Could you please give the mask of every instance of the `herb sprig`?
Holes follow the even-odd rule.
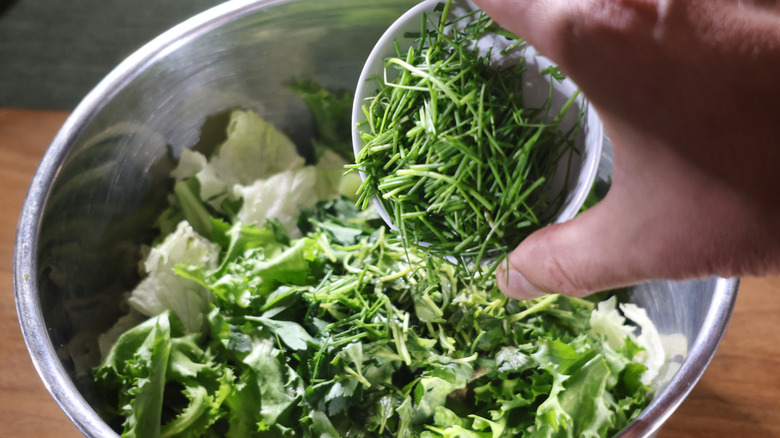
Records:
[[[425,248],[430,253],[476,264],[487,258],[499,259],[531,233],[552,221],[563,203],[566,192],[551,192],[548,184],[559,170],[558,161],[573,148],[577,126],[565,132],[558,129],[558,123],[577,97],[573,95],[559,114],[551,116],[551,99],[539,108],[529,108],[524,102],[521,84],[525,69],[521,62],[510,66],[496,66],[491,63],[492,49],[481,53],[479,47],[481,39],[486,36],[509,39],[507,51],[524,45],[523,41],[498,26],[482,11],[472,11],[452,19],[448,18],[452,1],[448,1],[437,9],[442,13],[437,23],[423,14],[421,34],[408,36],[414,39],[405,53],[396,40],[397,56],[386,59],[384,78],[375,78],[379,87],[375,96],[366,100],[363,109],[367,120],[358,127],[364,145],[351,168],[364,172],[365,178],[359,190],[358,204],[365,209],[375,197],[387,212],[407,244]],[[549,69],[551,98],[552,81],[561,79],[557,69]]]

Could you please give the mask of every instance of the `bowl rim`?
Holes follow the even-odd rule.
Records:
[[[686,398],[701,378],[712,359],[725,333],[735,305],[740,281],[739,277],[727,278],[715,277],[715,291],[701,329],[688,352],[679,369],[669,381],[637,417],[623,430],[613,438],[629,438],[654,436],[668,419]]]
[[[61,166],[85,127],[112,98],[148,66],[208,31],[260,9],[287,3],[293,0],[230,0],[202,12],[162,33],[140,48],[119,64],[86,95],[63,124],[44,155],[31,181],[18,221],[13,260],[13,285],[18,318],[24,340],[34,366],[48,391],[80,432],[89,437],[109,437],[118,435],[97,413],[80,393],[64,368],[52,344],[44,320],[37,287],[37,236],[41,226],[41,214]],[[656,432],[688,395],[709,364],[723,336],[735,303],[739,282],[739,278],[716,278],[713,298],[702,326],[702,330],[692,344],[687,356],[678,371],[662,391],[629,426],[617,435],[622,438],[648,436]]]

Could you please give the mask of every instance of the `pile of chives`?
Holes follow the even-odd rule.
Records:
[[[557,126],[563,114],[573,102],[574,95],[554,120],[546,124],[550,99],[540,108],[528,108],[523,105],[522,85],[522,62],[506,67],[491,66],[490,53],[479,55],[476,41],[491,32],[514,39],[513,47],[523,42],[502,29],[479,10],[447,21],[451,0],[446,1],[437,24],[424,15],[421,31],[404,54],[396,40],[397,56],[385,60],[385,78],[376,78],[379,86],[375,95],[363,104],[366,122],[357,127],[365,144],[352,167],[364,172],[365,178],[359,190],[358,205],[366,208],[375,196],[388,213],[407,244],[424,247],[432,254],[477,264],[486,259],[500,259],[531,233],[552,221],[563,202],[566,193],[550,193],[545,184],[554,177],[560,159],[573,145],[577,127],[563,133]],[[552,94],[552,81],[560,78],[556,71],[550,71],[550,98]]]

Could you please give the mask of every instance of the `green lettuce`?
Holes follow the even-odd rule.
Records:
[[[357,210],[351,202],[343,199],[319,204],[316,209],[304,211],[300,218],[303,237],[292,239],[278,223],[268,222],[263,226],[214,223],[221,250],[219,267],[179,265],[172,272],[210,292],[209,310],[202,314],[207,330],[164,329],[179,318],[167,311],[122,335],[97,373],[101,381],[119,383],[118,393],[143,395],[145,407],[136,407],[138,397],[126,401],[126,435],[131,437],[139,426],[159,422],[163,431],[191,423],[200,434],[204,423],[224,431],[226,436],[345,436],[504,437],[603,437],[619,431],[640,412],[652,394],[643,379],[646,353],[628,320],[619,316],[612,300],[599,307],[590,301],[552,295],[528,302],[510,301],[485,279],[474,282],[452,265],[407,251],[394,235],[387,234],[374,215]],[[179,404],[159,405],[160,387],[170,388],[172,380],[180,391]],[[133,374],[122,368],[128,356],[134,358],[143,374]],[[161,421],[160,409],[180,420]],[[174,378],[160,370],[185,369]],[[654,330],[643,324],[642,333]]]
[[[133,312],[103,337],[104,360],[94,371],[95,381],[114,403],[124,436],[413,437],[604,437],[616,433],[633,420],[652,397],[652,386],[666,361],[660,337],[644,311],[635,306],[550,295],[526,302],[512,300],[500,293],[489,270],[465,269],[407,247],[384,224],[373,209],[360,211],[347,196],[354,183],[341,178],[343,156],[320,150],[317,165],[305,165],[287,139],[252,113],[236,112],[231,119],[227,140],[210,159],[186,151],[172,176],[176,181],[170,207],[157,222],[164,234],[148,252],[143,267],[146,277],[128,297]],[[327,120],[327,108],[342,105],[316,89],[305,89],[308,102],[323,98],[314,119]],[[262,169],[249,169],[246,163],[263,158]],[[334,143],[328,130],[319,145]]]

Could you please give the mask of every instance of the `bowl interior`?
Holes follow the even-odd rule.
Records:
[[[167,176],[182,148],[208,148],[221,140],[229,109],[251,108],[289,136],[307,153],[312,124],[303,101],[288,88],[293,79],[311,79],[332,90],[353,90],[367,55],[385,28],[415,2],[392,0],[306,0],[284,1],[232,1],[196,17],[160,36],[120,65],[85,98],[56,137],[34,179],[20,219],[15,258],[15,285],[21,326],[35,364],[48,388],[66,413],[87,436],[107,436],[112,434],[100,417],[104,400],[92,385],[89,370],[99,359],[96,337],[112,325],[125,309],[121,308],[122,296],[138,282],[139,247],[153,237],[152,225],[173,183]],[[737,281],[713,278],[688,282],[657,282],[632,289],[630,299],[645,307],[662,334],[677,334],[676,358],[682,366],[639,421],[629,428],[625,436],[639,436],[653,431],[679,403],[706,366],[723,332],[736,293]],[[604,148],[597,184],[607,185],[611,175],[611,149]]]

